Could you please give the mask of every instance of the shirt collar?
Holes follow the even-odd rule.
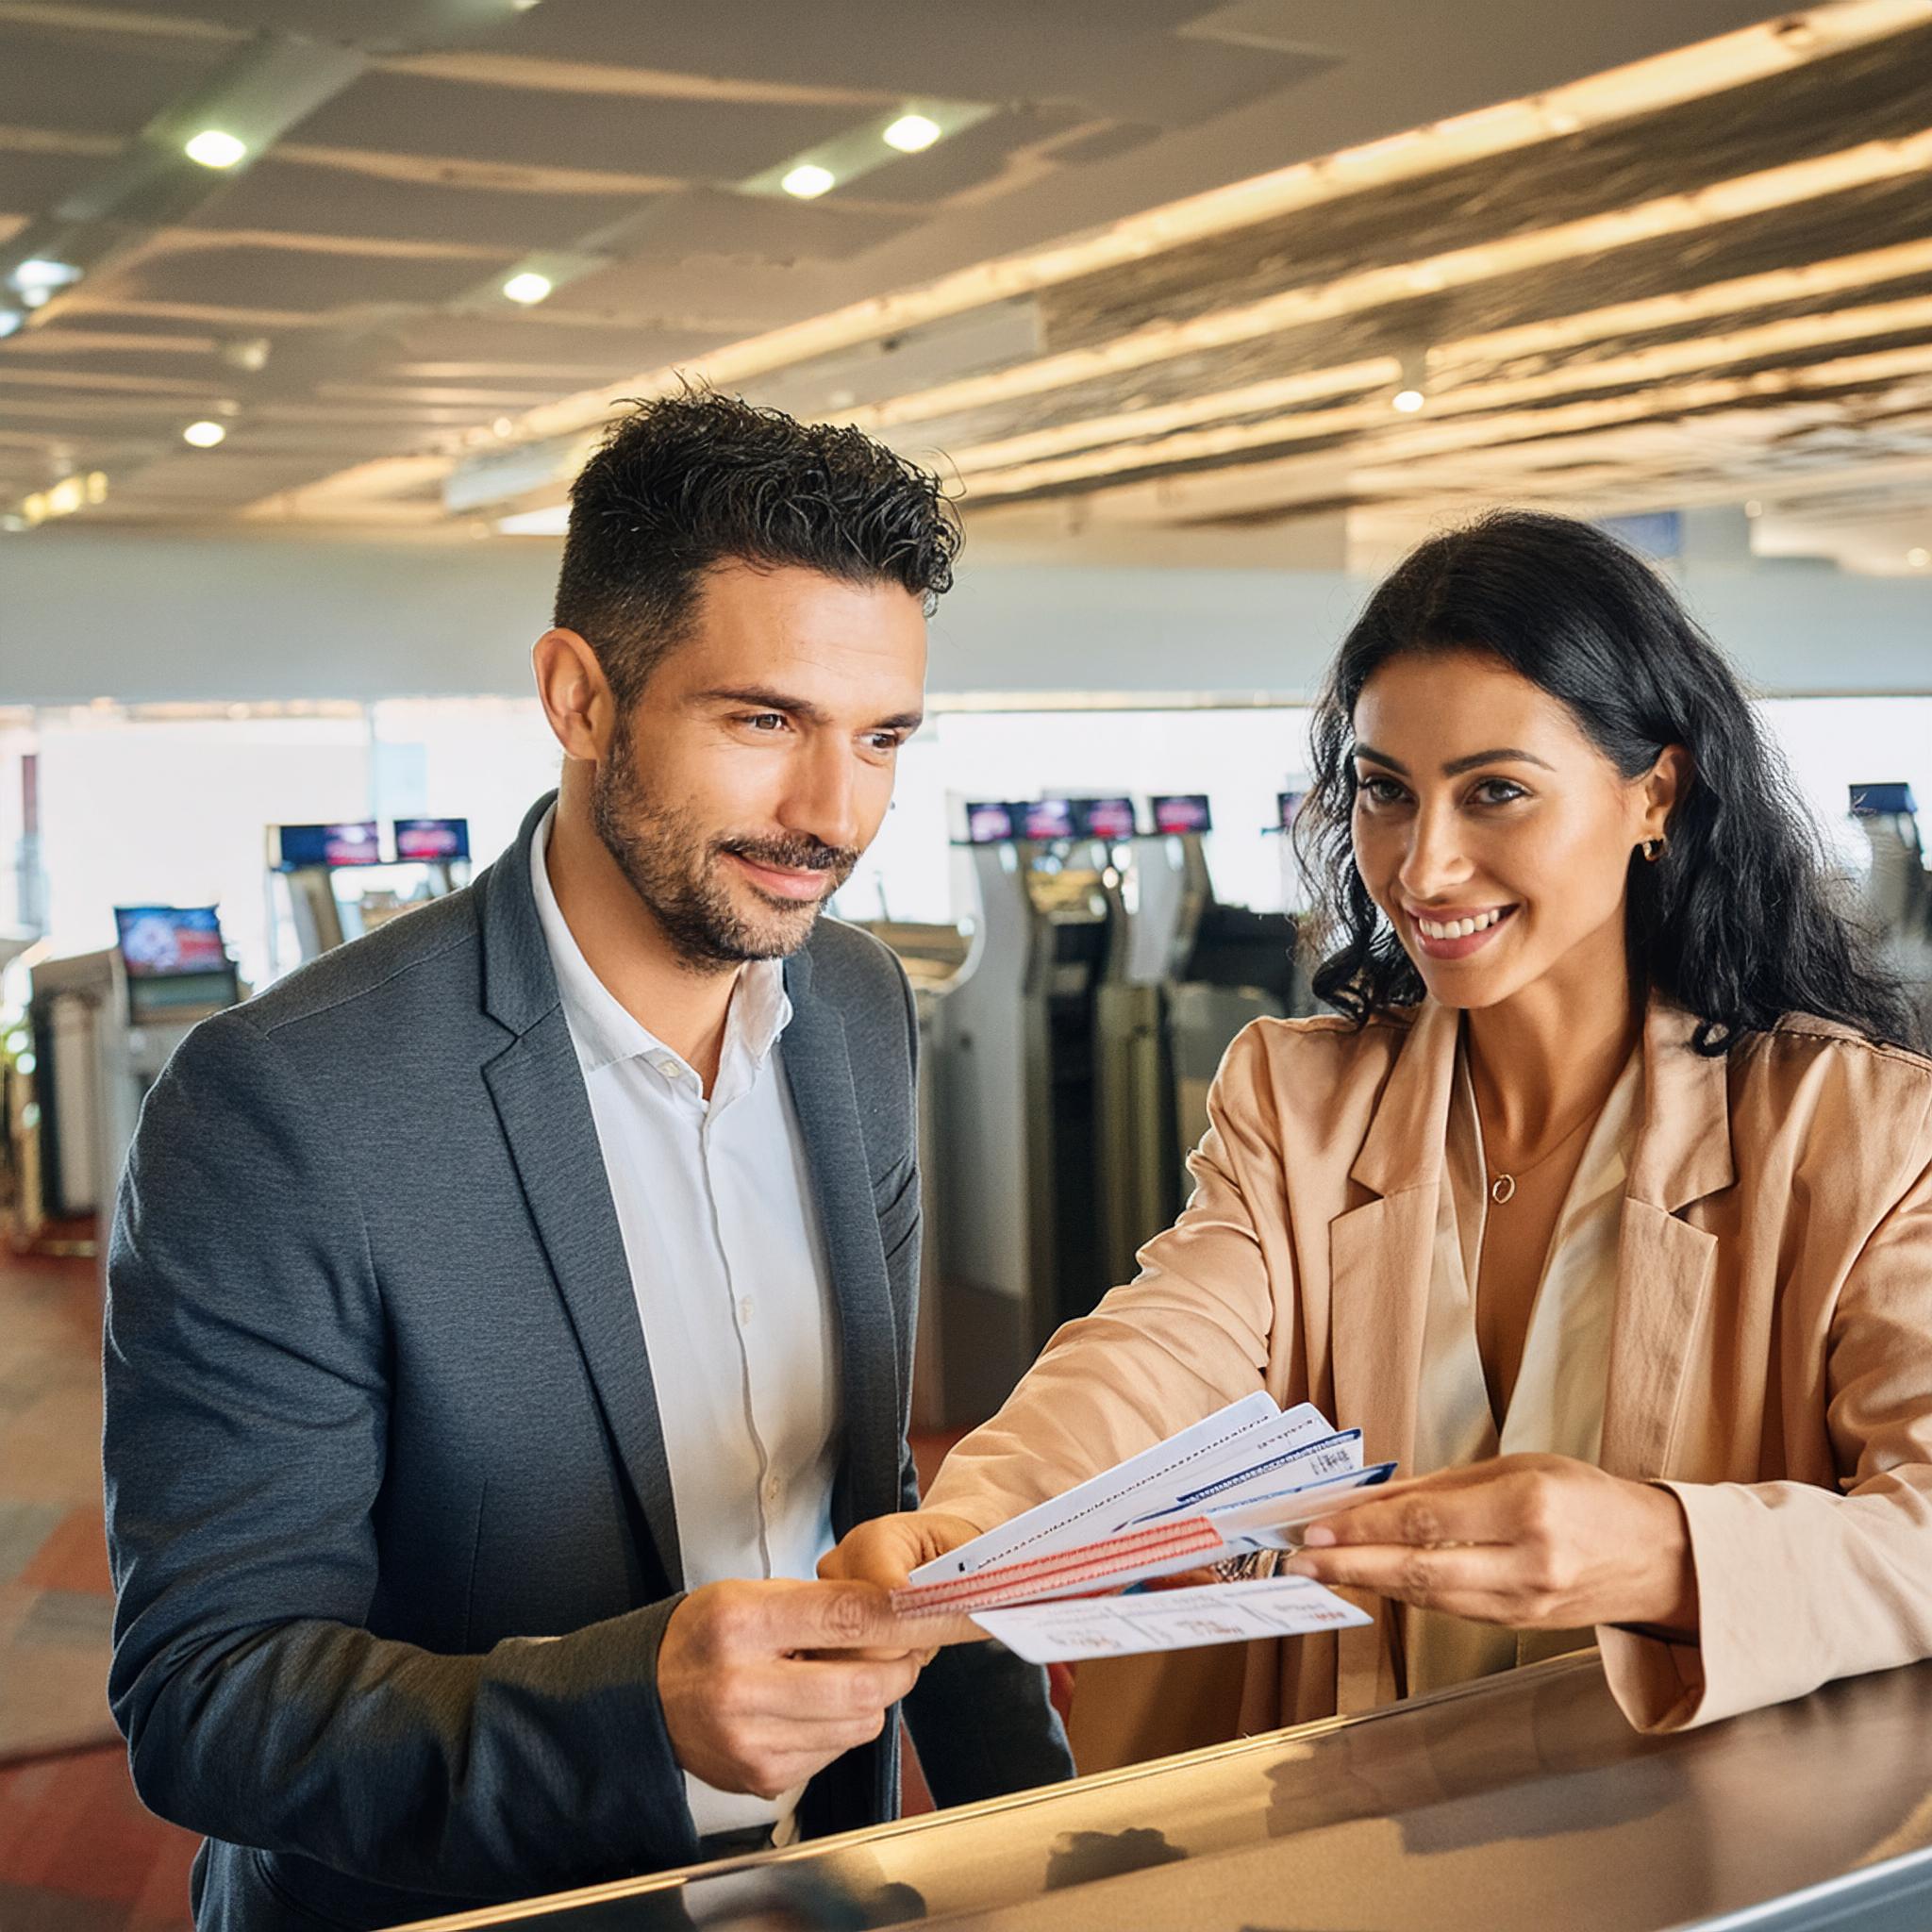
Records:
[[[547,872],[547,845],[556,808],[552,807],[538,824],[531,840],[530,873],[537,911],[556,976],[568,1027],[582,1071],[587,1074],[626,1059],[642,1058],[660,1067],[667,1058],[681,1068],[688,1064],[623,1007],[588,964],[557,901]],[[749,960],[741,970],[727,1017],[720,1073],[741,1057],[756,1071],[772,1052],[792,1014],[780,959]]]

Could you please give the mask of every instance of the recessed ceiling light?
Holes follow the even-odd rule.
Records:
[[[533,305],[543,300],[552,292],[554,284],[547,276],[532,272],[525,272],[513,275],[503,284],[503,294],[511,301],[526,306]]]
[[[1932,563],[1932,553],[1925,548],[1915,546],[1907,553],[1907,559],[1908,566],[1914,569],[1925,569]]]
[[[196,448],[212,448],[224,441],[227,432],[222,424],[208,419],[189,425],[182,433],[184,441]]]
[[[10,308],[0,308],[0,340],[4,340],[18,331],[24,323],[25,318],[21,311]]]
[[[44,305],[51,297],[53,291],[45,286],[34,285],[21,291],[21,301],[26,308],[37,308]]]
[[[836,177],[829,170],[816,164],[804,163],[795,167],[783,176],[780,185],[785,192],[797,198],[811,199],[823,195],[836,185]]]
[[[10,278],[16,287],[24,291],[32,289],[50,290],[70,285],[81,278],[82,270],[75,265],[53,258],[34,258],[23,261],[12,271]]]
[[[903,115],[885,129],[882,137],[887,144],[904,153],[912,154],[927,149],[941,138],[942,128],[929,117],[915,112]]]
[[[1420,412],[1425,406],[1426,398],[1422,391],[1412,388],[1406,388],[1396,391],[1391,398],[1392,407],[1398,411],[1406,414]]]
[[[1744,511],[1748,519],[1756,520],[1763,515],[1763,506],[1761,501],[1757,499],[1747,500],[1744,506]]]
[[[189,158],[203,166],[215,170],[223,170],[233,167],[248,154],[247,143],[224,130],[209,128],[197,133],[185,142],[184,150]]]

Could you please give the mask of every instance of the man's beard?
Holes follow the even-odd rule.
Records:
[[[644,906],[687,965],[700,974],[735,966],[744,961],[786,957],[805,946],[825,901],[850,874],[861,854],[858,848],[835,848],[804,835],[791,838],[709,837],[690,809],[658,803],[639,777],[621,737],[614,756],[597,764],[592,783],[591,810],[595,832]],[[726,853],[777,868],[822,871],[831,876],[831,889],[817,900],[750,914],[741,911],[719,867]]]

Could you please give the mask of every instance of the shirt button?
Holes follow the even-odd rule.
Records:
[[[751,1298],[745,1297],[738,1301],[737,1311],[741,1324],[749,1324],[753,1318],[754,1305]]]

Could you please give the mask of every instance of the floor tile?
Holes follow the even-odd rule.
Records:
[[[51,1534],[69,1513],[54,1503],[25,1501],[0,1497],[0,1587],[18,1580]]]
[[[16,1578],[24,1588],[112,1595],[112,1582],[107,1554],[102,1507],[92,1503],[69,1511],[50,1535],[46,1536],[32,1559]]]

